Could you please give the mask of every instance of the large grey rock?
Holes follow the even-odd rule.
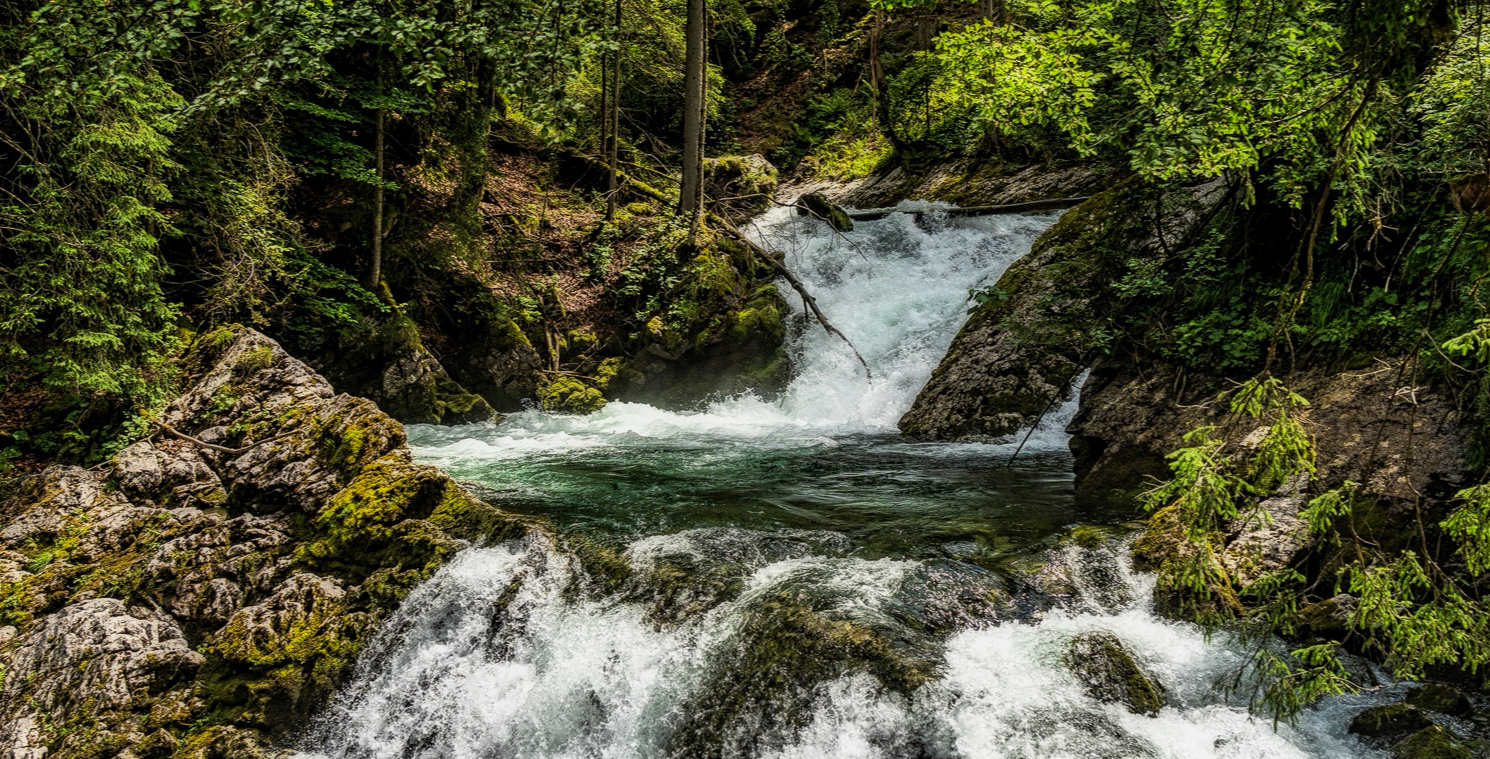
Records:
[[[254,759],[276,755],[351,668],[368,631],[420,580],[469,540],[518,536],[531,528],[470,497],[439,470],[413,463],[401,426],[370,401],[336,394],[324,379],[254,331],[234,327],[202,336],[184,363],[193,385],[161,414],[164,424],[213,448],[162,431],[125,449],[103,468],[55,467],[23,481],[0,500],[0,663],[8,672],[0,689],[0,754],[36,759],[184,757]]]
[[[1106,192],[1069,211],[1035,243],[1030,253],[1007,269],[985,302],[976,308],[898,426],[905,435],[936,439],[983,439],[1004,437],[1033,424],[1072,388],[1072,381],[1097,357],[1098,337],[1117,296],[1111,285],[1141,261],[1162,259],[1168,250],[1182,245],[1199,227],[1209,210],[1226,196],[1219,181],[1184,190],[1161,192],[1131,181]],[[1155,208],[1163,208],[1164,227],[1154,228]]]
[[[189,647],[180,629],[167,617],[143,610],[129,609],[120,600],[101,598],[70,605],[49,616],[22,636],[11,659],[0,695],[0,703],[12,708],[0,720],[0,746],[8,746],[15,756],[44,757],[51,748],[86,750],[94,732],[142,739],[150,710],[177,708],[186,697],[184,690],[206,658]],[[84,732],[73,732],[79,726],[93,728]]]
[[[1245,586],[1264,574],[1292,565],[1314,542],[1300,513],[1308,504],[1310,496],[1307,490],[1310,479],[1306,473],[1296,476],[1258,504],[1256,511],[1248,515],[1237,528],[1221,556],[1221,565]]]

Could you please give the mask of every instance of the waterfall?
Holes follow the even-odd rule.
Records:
[[[874,370],[871,379],[843,343],[809,323],[791,338],[795,375],[781,399],[723,398],[692,414],[618,402],[585,418],[525,411],[498,425],[409,429],[416,456],[441,466],[502,507],[541,516],[556,529],[506,544],[467,549],[409,595],[360,660],[356,675],[305,737],[303,759],[582,759],[1092,759],[1096,757],[1339,757],[1372,755],[1344,730],[1350,714],[1372,696],[1334,699],[1277,728],[1211,686],[1243,661],[1239,645],[1154,613],[1151,577],[1132,571],[1119,538],[1095,545],[1070,538],[1078,522],[1116,524],[1135,515],[1084,513],[1073,506],[1065,427],[1076,407],[1074,396],[1040,423],[1016,463],[1008,459],[1018,440],[997,444],[911,443],[893,430],[966,318],[967,291],[993,283],[1055,219],[1055,215],[944,219],[896,214],[841,236],[778,208],[748,227],[761,243],[779,251]],[[1167,703],[1155,717],[1094,699],[1064,664],[1072,637],[1099,629],[1115,636],[1166,689]],[[567,534],[612,557],[598,563],[567,547]]]

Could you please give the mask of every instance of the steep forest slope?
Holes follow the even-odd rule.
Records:
[[[323,621],[319,598],[370,626],[408,586],[383,583],[385,566],[338,559],[341,519],[389,537],[336,505],[390,455],[409,468],[398,422],[464,424],[526,407],[585,414],[619,398],[685,409],[717,393],[773,394],[790,375],[784,337],[799,328],[777,283],[784,259],[750,244],[737,226],[785,197],[782,182],[865,207],[916,198],[978,204],[1086,194],[997,285],[969,294],[970,320],[901,427],[914,437],[998,439],[1033,424],[1090,368],[1073,434],[1081,497],[1154,512],[1138,550],[1175,614],[1299,644],[1287,652],[1259,646],[1260,705],[1284,716],[1345,685],[1338,651],[1367,653],[1405,675],[1474,673],[1490,659],[1484,579],[1490,564],[1490,315],[1481,289],[1490,268],[1490,64],[1482,0],[1120,0],[1108,2],[873,0],[472,0],[460,3],[25,0],[0,8],[0,466],[7,483],[5,687],[10,733],[66,755],[90,755],[74,732],[40,723],[21,703],[66,705],[67,693],[35,679],[45,636],[125,629],[170,666],[120,663],[156,689],[148,706],[117,689],[75,709],[132,736],[163,733],[151,756],[187,751],[208,724],[269,724],[269,705],[291,703],[303,718],[355,649],[270,651],[232,632],[245,610],[283,601],[278,631]],[[158,544],[224,530],[218,544],[262,543],[268,575],[234,578],[233,602],[172,595]],[[506,520],[470,503],[484,521],[469,529],[436,524],[416,536],[427,559]],[[464,497],[423,470],[409,475],[450,497],[417,507],[424,522]],[[231,470],[226,455],[281,468],[300,460],[316,478]],[[210,470],[222,486],[202,492],[167,489],[175,472]],[[264,371],[293,374],[282,387],[234,384]],[[374,426],[377,455],[341,424]]]

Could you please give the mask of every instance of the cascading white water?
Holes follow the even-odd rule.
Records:
[[[766,248],[781,251],[828,318],[849,338],[874,373],[871,379],[848,346],[809,319],[791,339],[794,375],[781,399],[770,403],[751,396],[717,399],[699,413],[675,413],[636,403],[614,403],[590,416],[556,416],[533,411],[512,415],[503,426],[481,433],[420,437],[418,442],[445,443],[451,447],[429,453],[442,463],[477,456],[518,457],[536,453],[611,445],[628,438],[744,442],[756,445],[815,445],[825,436],[895,433],[897,423],[940,361],[967,314],[969,290],[992,284],[1060,214],[947,219],[926,212],[919,223],[908,213],[865,224],[844,235],[831,234],[821,222],[793,215],[790,208],[775,208],[744,229]],[[1056,412],[1029,444],[1034,448],[1065,448],[1062,430],[1069,417]],[[778,285],[797,315],[804,315],[804,306],[784,281]],[[935,210],[935,205],[905,203],[906,210]]]
[[[716,664],[738,645],[742,620],[760,600],[801,582],[836,592],[832,614],[873,624],[888,619],[890,608],[935,589],[913,562],[808,556],[752,563],[740,596],[687,623],[658,629],[642,604],[609,599],[575,602],[565,597],[573,566],[550,545],[533,543],[468,550],[410,596],[362,665],[361,676],[318,726],[306,756],[405,759],[472,757],[641,759],[694,755],[669,746],[670,731],[707,697],[698,691],[717,682]],[[1273,725],[1214,695],[1211,682],[1239,664],[1242,654],[1223,639],[1208,641],[1194,625],[1162,620],[1152,612],[1148,579],[1130,572],[1112,549],[1068,549],[1055,559],[1069,561],[1077,574],[1092,560],[1117,565],[1120,584],[1096,596],[1085,594],[1031,622],[984,623],[954,634],[943,643],[941,677],[907,695],[890,691],[865,671],[852,671],[819,684],[809,719],[795,734],[772,736],[756,755],[784,759],[908,759],[921,756],[1010,759],[1358,757],[1375,755],[1343,733],[1354,700],[1337,701],[1305,714],[1298,728]],[[1169,705],[1153,718],[1093,699],[1063,664],[1063,651],[1073,635],[1099,630],[1113,633],[1168,690]],[[657,554],[700,550],[687,534],[634,543],[628,556],[642,567]],[[729,538],[746,544],[762,536],[740,534]]]
[[[844,238],[781,209],[750,226],[760,241],[782,251],[832,321],[849,336],[875,372],[871,380],[846,346],[811,323],[794,339],[795,377],[780,401],[722,398],[697,413],[673,413],[638,404],[614,404],[587,418],[524,412],[497,426],[409,429],[416,454],[475,484],[507,508],[529,511],[618,548],[632,572],[619,591],[581,593],[582,564],[547,537],[466,551],[411,594],[364,656],[355,680],[320,719],[306,743],[306,757],[385,759],[547,758],[1008,759],[1345,757],[1373,755],[1343,730],[1363,697],[1336,699],[1280,729],[1211,691],[1212,681],[1241,662],[1229,642],[1153,613],[1151,580],[1128,569],[1122,547],[1080,548],[1057,539],[1071,523],[1096,519],[1072,510],[1063,429],[1076,407],[1074,398],[1037,429],[1018,468],[1003,466],[1015,444],[917,444],[889,435],[964,321],[967,291],[993,282],[1054,219],[1050,216],[915,221],[905,214],[866,224]],[[1072,636],[1108,630],[1168,689],[1169,704],[1155,718],[1093,700],[1062,661]],[[1030,594],[1020,575],[1034,559],[1064,570],[1071,597],[1020,605]]]

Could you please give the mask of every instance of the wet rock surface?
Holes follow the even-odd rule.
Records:
[[[1146,674],[1119,640],[1109,633],[1099,631],[1083,634],[1073,638],[1067,652],[1066,661],[1072,672],[1093,698],[1106,703],[1120,703],[1135,714],[1155,715],[1164,705],[1164,688]]]
[[[1352,719],[1349,729],[1352,733],[1374,737],[1398,735],[1414,732],[1433,725],[1432,721],[1418,709],[1412,705],[1399,703],[1366,708]]]
[[[1129,182],[1106,192],[1069,211],[1037,241],[1029,254],[1010,267],[974,310],[932,376],[898,426],[905,435],[930,439],[998,439],[1031,425],[1071,391],[1075,379],[1096,358],[1097,336],[1112,297],[1108,284],[1121,278],[1137,261],[1161,258],[1193,234],[1205,216],[1227,194],[1220,182],[1161,194]],[[1159,207],[1166,222],[1157,232],[1152,220]]]
[[[1431,683],[1408,690],[1406,702],[1421,709],[1458,717],[1466,717],[1473,713],[1473,706],[1464,693],[1450,685],[1442,683]]]
[[[368,634],[408,591],[467,541],[522,534],[528,527],[470,496],[437,470],[412,463],[401,426],[369,401],[335,393],[328,382],[255,331],[230,327],[201,337],[186,362],[194,384],[161,414],[160,422],[196,443],[162,429],[95,470],[57,466],[20,484],[0,506],[7,527],[0,533],[0,664],[6,668],[0,691],[0,745],[16,757],[269,757],[345,676]]]

